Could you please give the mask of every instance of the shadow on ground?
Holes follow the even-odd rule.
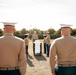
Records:
[[[27,58],[27,63],[30,67],[34,67],[34,65],[32,61],[30,60],[34,58],[32,56],[28,54],[27,56],[26,54]]]
[[[30,55],[28,53],[28,58],[33,59],[35,59]]]
[[[46,59],[43,55],[39,56],[40,55],[35,55],[35,57],[38,61],[42,61],[45,60],[46,62]]]
[[[30,59],[28,57],[27,62],[30,67],[34,67],[34,65]]]

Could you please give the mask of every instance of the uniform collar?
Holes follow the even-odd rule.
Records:
[[[13,36],[13,34],[11,33],[5,33],[4,36]]]
[[[69,37],[71,35],[62,35],[62,37]]]

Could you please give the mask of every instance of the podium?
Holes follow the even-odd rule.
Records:
[[[35,40],[35,42],[33,42],[33,49],[34,57],[36,55],[40,55],[41,57],[42,51],[42,43],[39,42],[39,40]]]

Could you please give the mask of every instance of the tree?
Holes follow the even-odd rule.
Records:
[[[19,35],[20,33],[20,31],[15,31],[14,33],[15,35]]]
[[[76,29],[71,29],[71,35],[76,35]]]
[[[0,34],[3,34],[3,32],[1,28],[0,30]]]
[[[55,34],[56,31],[53,29],[48,29],[47,31],[51,34]]]
[[[20,32],[21,34],[25,34],[29,31],[28,30],[27,31],[24,27]]]
[[[58,29],[55,34],[57,35],[61,35],[61,29]]]

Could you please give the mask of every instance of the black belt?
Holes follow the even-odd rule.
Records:
[[[58,66],[63,67],[69,67],[76,66],[76,64],[58,64]]]
[[[7,67],[9,68],[5,67],[0,67],[0,70],[16,70],[20,68],[18,67]]]

